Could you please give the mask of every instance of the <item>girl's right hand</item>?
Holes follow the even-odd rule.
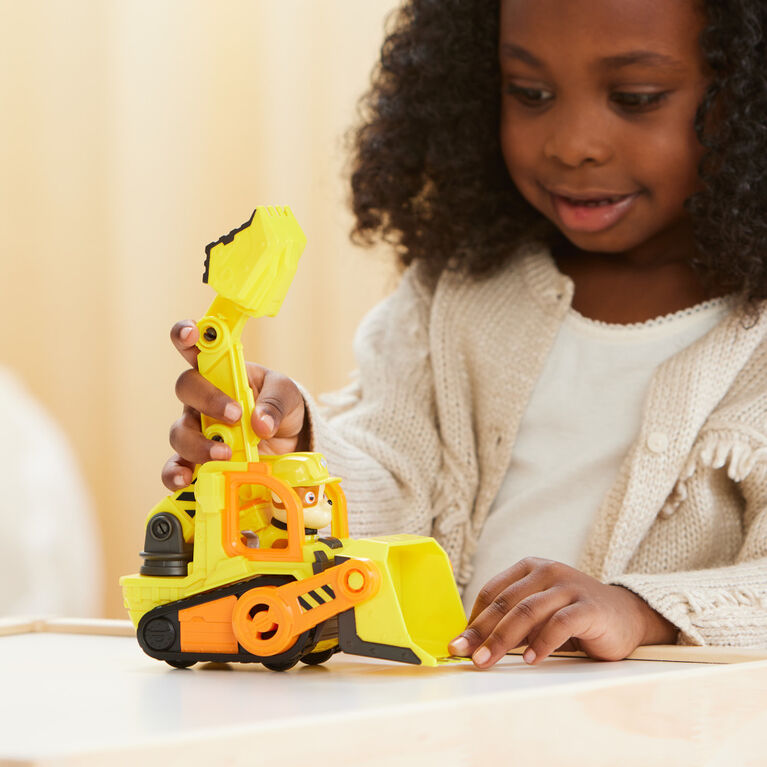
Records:
[[[199,329],[192,320],[184,320],[175,324],[171,330],[171,341],[192,367],[181,374],[176,383],[176,394],[184,406],[181,417],[171,426],[169,443],[176,452],[166,463],[162,472],[163,483],[169,490],[178,490],[191,482],[195,465],[211,460],[228,460],[231,456],[231,448],[223,443],[206,439],[201,432],[201,413],[227,424],[235,424],[243,414],[240,405],[204,378],[197,370]],[[295,383],[287,377],[253,363],[246,363],[247,375],[255,396],[255,408],[251,419],[254,431],[261,439],[259,451],[266,454],[280,454],[308,449],[308,426],[303,398]]]

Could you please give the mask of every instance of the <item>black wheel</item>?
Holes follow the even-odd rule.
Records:
[[[335,648],[331,648],[324,651],[314,652],[308,654],[301,658],[302,662],[309,665],[318,665],[324,663],[330,659],[336,651]]]
[[[298,658],[281,661],[277,661],[263,660],[262,663],[265,667],[273,671],[286,671],[294,667],[298,663]]]
[[[194,665],[196,661],[192,660],[166,660],[167,664],[174,668],[181,669],[185,669],[190,667]]]

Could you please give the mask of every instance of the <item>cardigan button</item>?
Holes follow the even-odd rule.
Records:
[[[648,449],[654,453],[659,454],[664,453],[667,449],[669,445],[669,439],[666,433],[656,431],[649,434],[646,442]]]

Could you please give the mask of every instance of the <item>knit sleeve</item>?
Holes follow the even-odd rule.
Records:
[[[767,646],[767,459],[753,464],[739,483],[745,504],[743,542],[734,563],[721,567],[683,572],[648,574],[626,574],[611,580],[613,584],[626,587],[642,598],[654,609],[680,629],[679,642],[683,644],[740,646],[745,647]]]
[[[429,344],[429,318],[432,292],[411,269],[405,273],[396,291],[381,303],[364,319],[355,336],[354,348],[358,371],[352,384],[341,391],[321,398],[321,406],[302,389],[310,418],[312,449],[325,454],[331,473],[341,476],[348,501],[350,529],[353,535],[363,537],[395,533],[430,534],[433,516],[431,499],[442,461],[436,414]]]

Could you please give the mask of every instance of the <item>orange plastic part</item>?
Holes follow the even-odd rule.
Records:
[[[182,652],[204,652],[237,654],[239,650],[237,640],[232,629],[232,613],[237,600],[236,596],[230,595],[220,599],[180,610],[178,614],[180,629],[180,647]]]
[[[269,656],[284,652],[294,644],[299,634],[375,595],[380,587],[381,577],[379,570],[372,561],[363,559],[351,559],[309,578],[276,587],[258,587],[241,595],[232,613],[232,623],[236,638],[247,651],[257,656]],[[328,585],[335,595],[323,603],[305,610],[297,600]],[[306,601],[316,601],[309,597]]]
[[[349,537],[348,522],[348,517],[346,511],[346,500],[344,492],[339,483],[337,482],[326,485],[325,491],[328,498],[332,503],[332,518],[331,531],[333,536],[337,538],[342,539]]]
[[[225,484],[225,505],[223,510],[222,543],[225,552],[232,557],[240,555],[252,561],[281,561],[298,562],[302,561],[302,551],[301,547],[305,540],[303,510],[299,497],[291,487],[273,476],[268,465],[260,463],[249,463],[247,471],[237,472],[224,472]],[[239,490],[242,485],[261,485],[274,492],[285,504],[289,534],[287,548],[250,548],[243,543],[239,524],[240,509]]]

